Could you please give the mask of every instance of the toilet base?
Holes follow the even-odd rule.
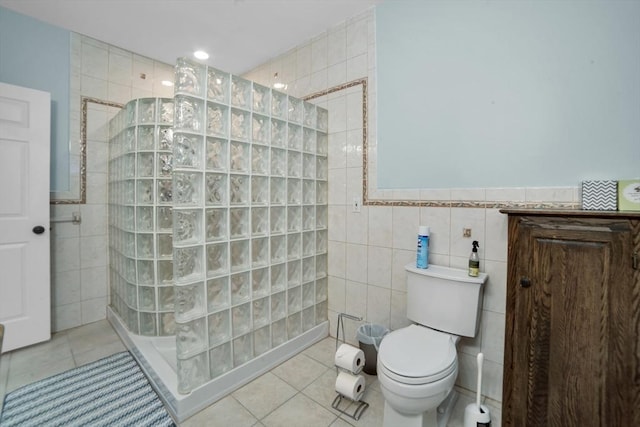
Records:
[[[389,405],[385,399],[384,416],[383,427],[446,427],[458,397],[458,393],[453,389],[442,403],[434,410],[414,415],[405,414],[398,412]]]

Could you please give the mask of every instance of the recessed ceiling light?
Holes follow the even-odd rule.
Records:
[[[175,85],[174,84],[172,81],[166,80],[162,80],[161,83],[164,86],[170,87]]]
[[[194,52],[194,57],[201,60],[205,60],[209,58],[209,54],[207,52],[200,50]]]

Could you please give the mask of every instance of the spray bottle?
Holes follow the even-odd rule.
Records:
[[[418,231],[417,250],[417,257],[416,266],[417,268],[426,269],[428,268],[428,261],[429,239],[429,226],[420,226]]]
[[[479,275],[479,265],[480,263],[478,254],[477,249],[479,245],[478,241],[473,240],[472,245],[472,251],[470,256],[468,265],[469,267],[468,272],[469,276],[476,277]]]

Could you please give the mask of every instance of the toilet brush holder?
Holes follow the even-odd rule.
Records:
[[[491,419],[488,407],[480,403],[481,399],[482,373],[484,355],[480,352],[477,356],[478,373],[477,376],[477,389],[476,402],[466,406],[464,416],[464,427],[491,427]]]

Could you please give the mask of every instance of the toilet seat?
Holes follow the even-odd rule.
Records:
[[[412,325],[389,333],[382,341],[378,356],[379,362],[378,366],[386,376],[400,383],[412,385],[426,384],[438,381],[450,375],[457,370],[457,353],[453,336],[418,325]]]

